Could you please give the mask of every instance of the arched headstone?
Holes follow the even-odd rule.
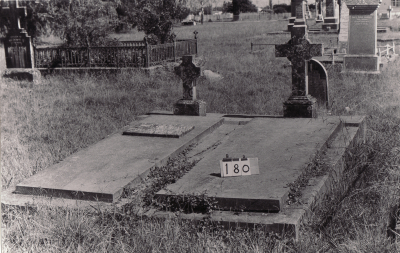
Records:
[[[328,75],[326,70],[322,63],[314,59],[308,60],[308,93],[312,96],[317,99],[317,105],[324,106],[328,107],[329,102],[328,87]]]

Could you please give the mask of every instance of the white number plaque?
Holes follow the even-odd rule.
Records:
[[[229,158],[227,154],[227,157],[220,160],[221,173],[221,177],[243,176],[251,175],[254,174],[259,174],[258,158],[245,158],[247,157],[239,158]]]

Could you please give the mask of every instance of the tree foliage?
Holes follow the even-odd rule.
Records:
[[[108,36],[120,23],[116,10],[116,3],[111,1],[93,0],[74,0],[70,1],[66,0],[51,0],[48,7],[50,18],[50,25],[52,32],[63,40],[66,46],[82,46],[84,47],[109,45],[112,41]]]
[[[136,10],[137,14],[136,14],[138,26],[138,29],[145,32],[146,37],[151,44],[161,44],[171,42],[173,38],[172,33],[173,24],[176,19],[181,20],[185,18],[189,13],[189,9],[185,7],[186,0],[138,0],[140,6]]]
[[[83,47],[113,45],[115,41],[109,38],[108,34],[126,27],[131,28],[135,27],[144,32],[150,43],[155,44],[170,42],[172,39],[172,26],[175,20],[181,20],[187,17],[190,11],[185,5],[187,0],[49,0],[36,3],[34,2],[28,3],[28,16],[25,20],[27,21],[28,34],[32,36],[38,36],[51,33],[61,38],[64,42],[64,46],[73,47]],[[3,17],[1,21],[5,21],[0,25],[0,31],[7,31],[7,19]]]
[[[224,12],[227,12],[232,13],[235,15],[239,15],[240,13],[251,12],[257,12],[258,10],[258,8],[250,1],[252,0],[232,0],[232,2],[224,2],[223,5]]]
[[[273,6],[274,13],[282,13],[291,12],[291,5],[283,4],[277,4]]]

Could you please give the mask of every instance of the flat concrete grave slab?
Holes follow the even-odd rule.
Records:
[[[129,127],[128,129],[123,132],[124,135],[143,136],[165,137],[174,138],[178,138],[182,136],[188,132],[194,129],[194,126],[182,125],[176,124],[172,125],[147,123],[143,123],[138,125]]]
[[[322,119],[290,118],[256,118],[251,121],[230,135],[228,139],[206,156],[190,171],[175,183],[157,193],[157,197],[161,200],[172,195],[193,195],[205,193],[210,197],[215,197],[218,207],[225,210],[264,211],[262,212],[280,211],[288,196],[289,192],[288,184],[295,181],[318,151],[325,149],[327,144],[337,133],[341,127],[341,121],[337,116]],[[219,161],[227,155],[231,157],[258,157],[260,174],[243,177],[232,177],[224,178],[220,177],[220,166]]]
[[[141,118],[140,124],[157,125],[172,125],[193,126],[192,130],[179,138],[158,138],[142,136],[131,136],[123,135],[119,132],[91,146],[72,155],[61,162],[27,179],[16,186],[15,193],[34,195],[40,195],[87,200],[96,200],[108,202],[116,201],[121,196],[124,188],[135,182],[145,175],[153,167],[165,164],[168,158],[178,154],[191,144],[196,142],[222,124],[224,120],[220,114],[208,114],[204,117],[164,115],[149,115]],[[138,122],[134,122],[134,127]]]

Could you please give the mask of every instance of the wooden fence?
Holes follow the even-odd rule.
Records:
[[[69,68],[92,67],[112,67],[116,68],[129,67],[150,67],[168,61],[175,61],[185,55],[194,55],[198,54],[197,39],[190,39],[188,40],[178,40],[172,43],[156,45],[151,45],[147,44],[143,41],[131,41],[121,42],[122,46],[112,47],[69,48],[34,48],[35,68]]]

